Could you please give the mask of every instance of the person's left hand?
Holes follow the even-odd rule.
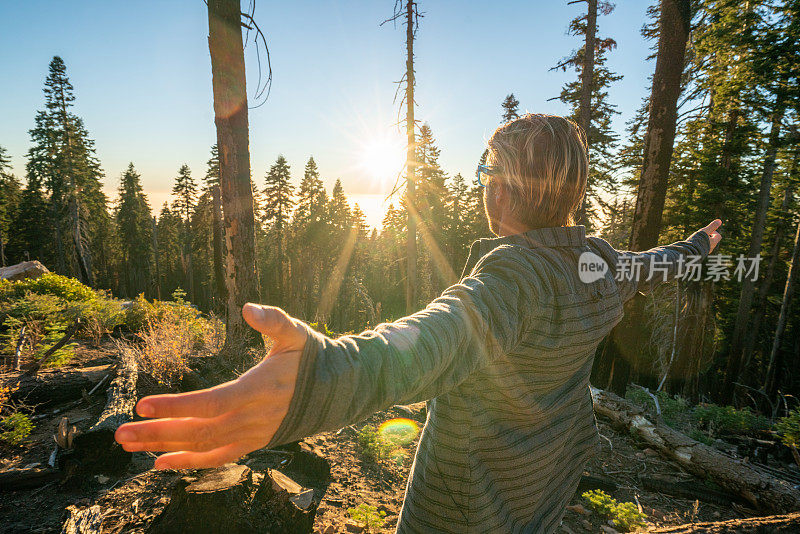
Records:
[[[156,459],[155,467],[159,469],[171,469],[216,467],[235,460],[247,453],[267,445],[285,417],[294,392],[300,360],[308,335],[308,326],[300,320],[292,318],[280,308],[248,304],[243,309],[243,317],[255,329],[271,338],[274,344],[266,358],[236,379],[212,388],[188,393],[158,395],[142,398],[137,405],[137,414],[153,420],[123,424],[116,430],[115,439],[128,451],[149,451],[168,452]]]

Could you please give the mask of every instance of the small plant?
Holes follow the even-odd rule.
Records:
[[[17,412],[0,419],[0,427],[3,431],[0,434],[0,440],[15,445],[19,445],[23,443],[31,433],[33,426],[28,416],[21,413]]]
[[[125,323],[131,330],[138,331],[138,337],[141,343],[132,346],[142,370],[150,375],[160,383],[170,385],[181,379],[184,373],[189,370],[188,361],[189,357],[196,354],[213,354],[219,351],[224,341],[224,324],[217,318],[206,319],[184,299],[185,293],[177,289],[173,294],[173,301],[147,301],[141,294],[126,311]]]
[[[347,511],[351,518],[362,525],[370,533],[375,532],[383,526],[386,520],[385,517],[386,513],[383,511],[378,511],[376,507],[362,503],[355,507],[347,509]]]
[[[800,444],[800,408],[795,408],[785,417],[779,419],[774,428],[781,437],[781,441],[787,446],[797,448]]]
[[[362,455],[376,462],[388,458],[396,447],[387,440],[371,425],[367,425],[358,432],[358,442]]]
[[[583,493],[582,496],[592,510],[604,519],[613,521],[616,527],[623,531],[628,532],[646,526],[646,516],[631,502],[620,503],[610,496],[601,490],[594,490]]]

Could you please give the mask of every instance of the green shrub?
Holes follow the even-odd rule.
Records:
[[[396,447],[384,438],[373,426],[367,425],[359,431],[357,437],[360,450],[364,456],[374,461],[379,461],[388,458]]]
[[[374,532],[385,524],[385,517],[386,513],[383,511],[378,511],[376,507],[364,503],[352,508],[348,508],[347,512],[353,520],[361,524],[370,533]]]
[[[4,300],[22,297],[26,292],[30,292],[43,295],[51,295],[69,301],[84,301],[96,298],[96,293],[89,287],[84,285],[76,279],[51,273],[47,273],[38,278],[28,279],[0,284],[0,300]]]
[[[631,502],[620,503],[601,490],[595,490],[582,493],[582,496],[586,501],[589,507],[602,518],[608,520],[612,520],[617,528],[623,531],[628,532],[641,527],[645,527],[646,515],[638,511],[638,508]]]
[[[794,408],[787,416],[780,419],[775,425],[775,429],[781,437],[782,442],[787,446],[792,447],[800,447],[800,408]]]
[[[721,406],[714,404],[700,404],[694,408],[693,412],[696,423],[702,428],[706,429],[710,435],[714,436],[720,434],[736,434],[749,433],[770,428],[769,419],[761,415],[755,413],[749,408],[738,409],[731,406]]]
[[[33,429],[33,425],[27,415],[17,412],[0,419],[0,426],[3,430],[0,434],[0,440],[15,445],[21,445],[27,438]]]
[[[71,304],[65,312],[69,315],[81,319],[82,325],[79,334],[83,337],[88,338],[95,346],[99,345],[100,341],[103,336],[112,332],[114,328],[123,323],[125,319],[125,312],[120,301],[112,298],[104,293],[99,293],[99,298],[86,301],[81,301]]]
[[[64,300],[54,295],[26,292],[20,296],[12,299],[0,300],[0,321],[4,321],[10,317],[22,320],[40,321],[46,324],[55,324],[66,323],[70,320],[66,313],[67,304]]]

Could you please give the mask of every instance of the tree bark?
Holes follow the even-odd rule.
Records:
[[[99,505],[94,505],[84,509],[79,509],[76,505],[71,505],[66,508],[70,515],[62,527],[62,534],[102,534],[102,524],[104,513]]]
[[[581,94],[579,104],[579,119],[581,128],[585,131],[588,152],[591,143],[590,132],[591,124],[592,100],[595,54],[595,44],[597,21],[597,0],[587,0],[588,11],[583,63],[581,73]],[[577,224],[586,225],[587,197],[585,194],[579,210]]]
[[[780,139],[780,130],[785,108],[782,101],[782,96],[778,96],[776,107],[772,117],[772,122],[762,175],[758,200],[748,253],[748,258],[755,258],[761,251],[766,222],[767,212],[769,208],[771,188],[776,156]],[[751,278],[745,277],[742,283],[735,324],[728,356],[725,380],[722,393],[724,402],[729,403],[733,400],[735,389],[734,383],[738,383],[742,369],[743,353],[743,338],[750,322],[751,312],[755,283]]]
[[[789,271],[786,282],[782,300],[781,308],[770,354],[766,377],[763,389],[770,395],[774,389],[774,379],[776,371],[776,356],[779,350],[786,325],[788,311],[792,295],[794,283],[800,270],[800,221],[797,228]]]
[[[116,376],[107,389],[107,403],[97,422],[85,432],[78,434],[74,439],[75,456],[80,464],[82,471],[91,472],[119,473],[125,469],[133,455],[125,450],[115,441],[114,434],[118,427],[133,420],[134,410],[137,399],[138,366],[134,353],[128,349],[123,349],[120,355],[120,361]]]
[[[759,286],[756,304],[753,314],[753,324],[744,333],[742,364],[742,370],[748,370],[757,339],[761,329],[767,302],[767,296],[772,285],[780,252],[780,246],[783,240],[786,227],[791,223],[791,218],[786,216],[794,196],[794,183],[789,183],[784,192],[779,215],[786,220],[780,220],[776,226],[775,234],[770,252],[769,261],[763,280]],[[788,175],[791,179],[794,175],[800,155],[800,151],[796,151]]]
[[[681,90],[681,77],[683,72],[686,47],[690,28],[690,0],[661,0],[658,53],[652,84],[648,127],[645,139],[644,158],[639,184],[630,241],[631,250],[646,250],[656,246],[661,228],[662,217],[675,136],[677,117],[677,103]]]
[[[756,509],[769,513],[786,513],[800,508],[800,492],[786,481],[776,479],[748,462],[731,458],[708,446],[696,441],[660,422],[650,422],[643,414],[642,410],[612,393],[592,388],[595,413],[609,420],[614,426],[639,438],[661,454],[702,479],[710,479],[726,491],[738,495]]]
[[[406,0],[406,45],[407,49],[406,70],[406,96],[407,112],[406,119],[407,141],[407,186],[406,190],[407,214],[407,235],[406,312],[410,314],[416,311],[417,261],[416,223],[418,216],[415,189],[416,157],[415,125],[414,112],[414,90],[415,80],[413,46],[414,45],[415,5],[414,0]]]
[[[159,254],[157,230],[156,217],[152,217],[152,242],[156,275],[155,288],[156,297],[160,300],[162,298],[161,289],[161,276],[160,269]]]
[[[218,312],[224,310],[224,304],[226,300],[225,274],[223,266],[223,237],[222,214],[221,193],[219,184],[212,187],[213,215],[213,257],[214,279],[214,295],[212,308]]]
[[[690,26],[690,0],[661,0],[658,52],[650,99],[650,111],[645,143],[643,164],[639,182],[630,240],[630,250],[643,251],[657,246],[661,225],[677,121],[677,103],[681,90],[681,81]],[[643,345],[646,334],[642,329],[644,322],[644,301],[637,295],[626,306],[626,317],[610,333],[606,349],[601,354],[598,363],[599,369],[610,369],[611,376],[601,376],[601,383],[613,384],[613,391],[622,395],[630,373],[631,364],[623,354],[639,354],[635,348]]]
[[[226,338],[223,353],[228,362],[233,364],[242,360],[246,348],[264,348],[261,336],[244,322],[241,313],[244,303],[258,300],[258,284],[255,266],[255,233],[254,204],[250,179],[248,116],[245,71],[240,16],[239,0],[208,0],[209,46],[211,59],[215,120],[219,153],[220,180],[227,254],[226,265],[227,307]]]

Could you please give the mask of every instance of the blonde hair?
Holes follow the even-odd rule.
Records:
[[[533,228],[574,225],[576,212],[580,207],[586,190],[588,171],[587,142],[584,132],[572,121],[564,117],[542,114],[526,114],[499,127],[488,141],[488,163],[501,167],[500,173],[491,180],[498,178],[510,188],[511,212],[518,221]]]

